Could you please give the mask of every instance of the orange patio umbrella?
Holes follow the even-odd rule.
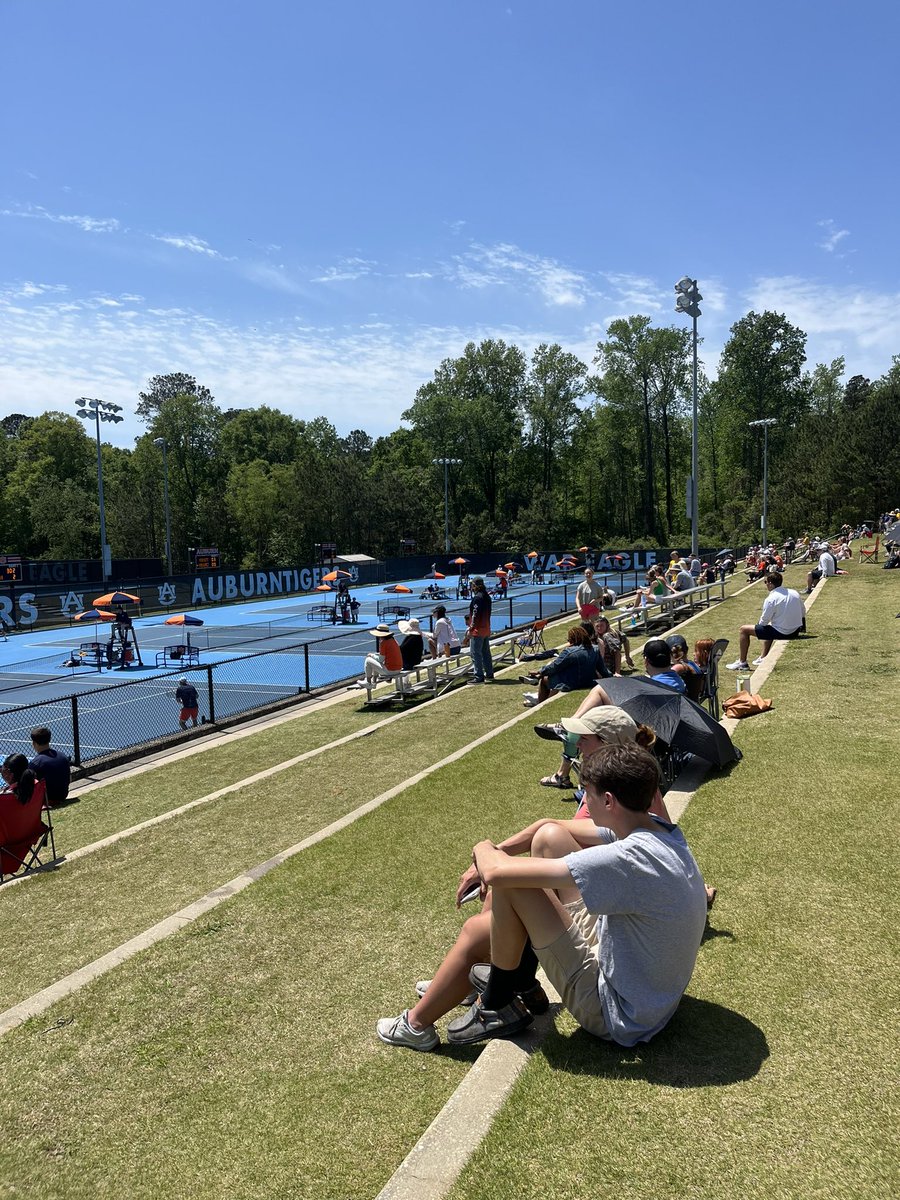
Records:
[[[386,587],[384,590],[389,593],[394,593],[411,594],[413,590],[401,584]]]
[[[446,575],[440,572],[436,571],[431,575],[435,580],[440,579],[445,579]]]
[[[452,560],[453,565],[461,565],[465,564],[470,561],[464,557],[460,556]]]
[[[119,591],[115,591],[94,599],[93,604],[98,607],[101,607],[112,604],[118,605],[130,603],[142,604],[141,597],[131,594]]]
[[[589,551],[589,547],[587,546],[583,546],[579,548],[579,552],[582,553],[588,553]]]
[[[353,578],[350,572],[340,569],[335,569],[322,576],[322,582],[334,582],[341,578]]]
[[[187,627],[186,642],[187,646],[191,648],[190,631],[190,627],[195,626],[203,626],[204,620],[192,613],[182,613],[169,616],[163,624],[167,625]]]
[[[329,592],[329,593],[333,591],[329,584],[323,582],[323,583],[316,587],[314,590],[318,592]]]

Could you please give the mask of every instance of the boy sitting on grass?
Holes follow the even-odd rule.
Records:
[[[458,1045],[521,1032],[534,1018],[518,994],[532,985],[538,960],[577,1022],[591,1034],[627,1046],[651,1039],[672,1017],[691,977],[706,921],[707,897],[703,878],[678,827],[648,812],[658,787],[658,770],[652,754],[634,744],[602,745],[586,760],[582,776],[596,844],[587,845],[557,824],[554,846],[559,857],[517,857],[484,840],[474,848],[473,859],[482,883],[491,887],[491,965],[487,980],[475,970],[469,978],[480,994],[466,1014],[449,1024],[448,1039]],[[432,1024],[401,1039],[393,1028],[398,1022],[378,1022],[381,1040],[418,1049],[434,1049],[440,1041]],[[568,906],[580,899],[597,921],[598,942],[586,940]]]
[[[519,1032],[534,1019],[516,995],[519,965],[527,939],[567,1008],[586,1032],[628,1047],[647,1040],[661,1030],[674,1013],[691,977],[705,925],[707,908],[704,880],[679,828],[648,813],[659,781],[654,756],[636,745],[602,745],[585,763],[583,777],[589,813],[596,827],[608,830],[608,843],[581,850],[573,841],[572,852],[558,859],[515,859],[485,840],[474,848],[473,857],[481,879],[492,888],[491,969],[485,991],[466,1014],[450,1024],[447,1038],[458,1045]],[[559,895],[578,891],[589,912],[600,918],[598,950],[592,950],[574,924]]]

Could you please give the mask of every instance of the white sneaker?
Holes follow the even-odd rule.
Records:
[[[404,1010],[397,1018],[383,1018],[378,1021],[376,1027],[378,1037],[384,1042],[390,1045],[404,1047],[422,1051],[431,1051],[439,1045],[440,1039],[433,1024],[420,1031],[413,1029],[408,1020],[408,1010]]]
[[[764,657],[758,657],[753,660],[751,665],[755,667],[761,666],[765,661]]]
[[[531,707],[535,706],[539,703],[538,692],[527,692],[523,694],[523,703],[525,707]]]
[[[736,660],[735,661],[726,665],[726,669],[735,671],[744,670],[749,670],[749,665],[746,661]]]

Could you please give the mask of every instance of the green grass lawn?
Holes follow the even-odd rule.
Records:
[[[669,1029],[648,1046],[627,1052],[592,1041],[565,1017],[523,1074],[493,1131],[452,1194],[490,1197],[857,1196],[877,1200],[891,1193],[897,1047],[895,794],[889,787],[900,599],[892,574],[854,565],[850,577],[829,582],[810,614],[810,637],[790,646],[765,688],[775,709],[738,727],[744,762],[704,784],[682,822],[701,865],[720,893],[690,992]],[[478,1057],[478,1048],[419,1055],[383,1047],[374,1037],[374,1020],[411,1004],[414,979],[429,974],[459,926],[452,893],[475,840],[499,837],[541,815],[569,815],[572,807],[535,783],[556,757],[525,721],[400,794],[346,830],[292,860],[231,901],[0,1040],[5,1085],[0,1100],[0,1197],[310,1197],[354,1200],[375,1195]],[[521,711],[520,685],[465,690],[359,740],[30,883],[0,892],[3,1003],[11,1003]],[[353,702],[289,724],[93,792],[59,822],[78,844],[204,793],[377,719]],[[685,636],[729,636],[758,615],[763,590],[757,586],[702,615]],[[549,703],[535,720],[564,713],[572,699]]]

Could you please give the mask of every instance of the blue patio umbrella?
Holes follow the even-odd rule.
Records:
[[[165,625],[190,626],[203,626],[204,620],[192,613],[183,613],[174,615],[166,619]],[[191,646],[189,629],[186,635],[186,643],[189,648]]]

